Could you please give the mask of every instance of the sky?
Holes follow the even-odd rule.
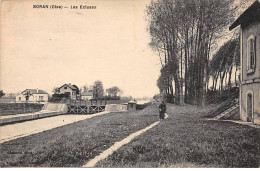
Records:
[[[1,25],[0,42],[0,89],[7,93],[17,93],[29,88],[31,89],[38,88],[51,93],[54,87],[59,87],[66,83],[74,84],[81,88],[84,85],[92,85],[94,81],[98,80],[102,81],[105,89],[114,86],[121,88],[126,96],[130,95],[134,97],[151,97],[160,91],[155,84],[160,73],[160,65],[157,54],[149,48],[150,36],[147,30],[148,22],[145,16],[146,5],[150,4],[150,0],[126,0],[122,1],[116,0],[46,0],[33,1],[29,0],[20,1],[14,0],[5,0],[1,2]],[[33,8],[33,5],[61,5],[68,8],[59,9]],[[71,9],[71,5],[80,7],[80,5],[96,6],[96,9]]]
[[[144,11],[151,0],[36,0],[2,0],[1,5],[1,18],[0,22],[1,26],[0,37],[0,90],[4,90],[5,93],[18,93],[26,89],[41,89],[46,91],[51,94],[54,87],[59,87],[66,83],[76,84],[79,88],[85,85],[91,86],[97,80],[103,81],[104,89],[114,86],[117,86],[123,90],[123,96],[133,96],[134,98],[151,97],[155,94],[159,93],[156,83],[160,73],[160,64],[158,54],[149,47],[150,37],[148,29],[148,21]],[[50,9],[50,5],[61,5],[69,8],[57,9]],[[81,5],[96,6],[96,9],[79,9]],[[49,5],[49,8],[33,8],[33,5]],[[228,39],[223,39],[218,42],[218,49],[224,42]],[[78,9],[71,9],[71,6],[78,6]],[[255,0],[245,0],[253,2]]]

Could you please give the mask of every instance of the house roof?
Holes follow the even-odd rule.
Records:
[[[80,96],[93,96],[93,93],[91,92],[84,92],[80,94],[82,95]]]
[[[60,87],[59,89],[60,89],[65,86],[69,87],[73,90],[77,90],[77,88],[73,86],[69,83],[70,84],[65,84]]]
[[[46,91],[38,89],[38,92],[37,89],[27,89],[25,90],[20,94],[22,94],[28,92],[30,92],[32,94],[48,94]]]
[[[260,21],[260,0],[256,0],[253,4],[242,13],[233,23],[229,28],[229,30],[231,30],[240,25],[243,27],[251,23],[256,21]]]

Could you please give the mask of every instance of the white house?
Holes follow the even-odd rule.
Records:
[[[69,83],[70,84],[65,84],[59,88],[59,94],[69,94],[71,99],[74,100],[78,99],[77,98],[77,88],[72,85]]]
[[[260,124],[260,0],[256,0],[253,4],[240,15],[229,28],[231,30],[240,25],[241,30],[240,43],[240,58],[241,65],[240,63],[241,68],[240,81],[241,79],[240,88],[240,117],[243,121],[252,122],[256,124]]]
[[[20,94],[16,96],[16,102],[18,103],[22,103],[27,101],[28,102],[33,103],[37,103],[48,102],[48,93],[43,90],[35,89],[27,89],[25,90]],[[28,97],[28,101],[27,99]]]

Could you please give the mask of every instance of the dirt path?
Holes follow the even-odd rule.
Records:
[[[133,133],[127,137],[120,141],[115,143],[115,144],[106,150],[104,151],[93,159],[89,161],[89,162],[82,166],[83,167],[94,167],[98,161],[105,159],[107,157],[124,145],[129,143],[131,141],[136,137],[147,131],[160,123],[158,120],[157,122],[156,122],[145,128],[134,133]],[[168,116],[166,113],[165,118],[165,119],[169,117]]]
[[[88,119],[94,117],[103,115],[108,113],[110,113],[105,111],[100,113],[89,115],[63,115],[52,117],[35,120],[18,123],[10,125],[0,126],[0,143],[1,143],[23,137],[41,132],[55,128],[69,124],[80,121],[81,120]]]

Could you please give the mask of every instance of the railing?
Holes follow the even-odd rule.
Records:
[[[90,114],[97,113],[105,111],[105,105],[82,105],[84,106],[80,105],[68,105],[68,113],[73,114]]]
[[[219,120],[217,119],[227,118],[239,111],[239,104],[237,101],[235,104],[232,104],[234,105],[230,107],[220,114],[215,117],[214,119]]]
[[[121,104],[129,102],[126,100],[127,101],[121,100],[66,100],[68,101],[64,101],[60,103],[67,103],[69,105],[103,105],[101,106],[108,104]]]

